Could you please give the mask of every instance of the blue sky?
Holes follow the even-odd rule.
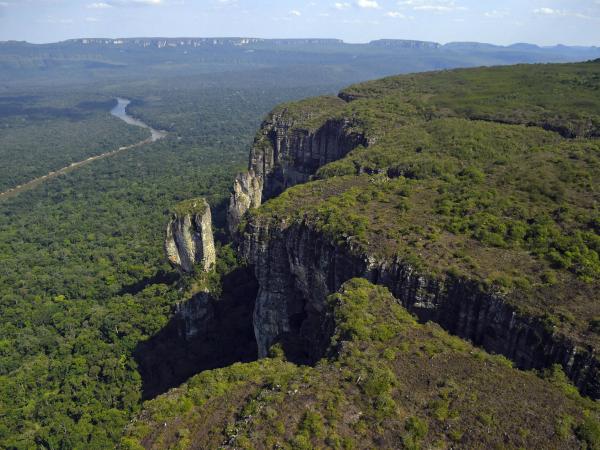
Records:
[[[533,0],[529,1],[465,0],[344,0],[310,1],[288,0],[0,0],[0,40],[14,39],[35,42],[51,42],[75,37],[192,36],[242,36],[271,38],[326,37],[343,39],[348,42],[366,42],[373,39],[390,38],[429,40],[443,43],[451,41],[474,41],[507,44],[517,42],[528,42],[546,45],[561,43],[575,45],[600,45],[600,0]]]

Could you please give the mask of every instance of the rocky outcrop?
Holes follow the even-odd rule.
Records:
[[[167,226],[164,246],[166,255],[170,263],[175,267],[185,273],[193,273],[197,267],[204,271],[208,271],[215,263],[216,257],[213,234],[210,207],[206,201],[202,198],[187,201],[180,204],[173,211],[171,219]]]
[[[280,194],[288,187],[308,181],[320,167],[344,157],[347,153],[360,146],[366,146],[370,144],[363,131],[349,118],[326,120],[323,125],[315,129],[303,125],[285,109],[274,113],[263,123],[254,143],[250,156],[248,173],[238,176],[234,184],[234,191],[231,196],[228,218],[228,227],[230,231],[237,230],[241,219],[247,210],[260,206],[261,202]],[[260,194],[256,191],[260,188]]]
[[[323,331],[323,314],[326,297],[339,289],[344,282],[355,277],[363,277],[374,283],[385,285],[402,304],[421,319],[435,321],[453,334],[467,339],[489,351],[505,355],[523,369],[544,368],[557,363],[562,365],[566,373],[581,392],[594,398],[600,398],[600,364],[592,349],[577,345],[568,339],[552,332],[541,320],[520,314],[498,293],[485,291],[478,283],[466,279],[450,277],[433,277],[420,273],[400,259],[380,261],[353,249],[351,245],[337,245],[327,239],[307,223],[277,223],[256,219],[248,224],[240,245],[240,251],[254,267],[259,287],[254,313],[254,328],[260,356],[265,356],[270,346],[277,342],[291,342],[296,349],[303,349],[305,359],[314,361],[322,356],[327,339]]]
[[[297,360],[314,361],[322,356],[327,333],[322,325],[325,312],[325,299],[350,278],[361,277],[386,286],[404,306],[424,320],[433,320],[449,331],[490,351],[505,355],[522,368],[543,368],[558,363],[582,392],[595,398],[600,398],[600,365],[592,347],[558,333],[541,319],[518,311],[519,299],[495,292],[470,279],[421,273],[402,259],[380,260],[355,248],[348,242],[344,245],[334,244],[314,229],[310,223],[278,218],[266,219],[263,214],[248,215],[242,231],[239,224],[246,211],[280,194],[289,187],[309,181],[322,166],[342,158],[356,147],[373,145],[360,125],[358,112],[344,117],[345,104],[372,95],[376,98],[391,93],[402,97],[405,93],[389,79],[364,89],[350,89],[339,94],[339,99],[329,103],[322,98],[311,102],[275,110],[263,124],[255,140],[250,157],[248,174],[236,181],[230,207],[230,228],[238,241],[242,255],[254,266],[259,286],[253,320],[259,354],[264,357],[275,342],[294,350]],[[515,124],[534,125],[560,132],[564,137],[590,136],[593,123],[586,119],[567,129],[551,128],[538,113],[518,118]],[[417,178],[402,167],[376,167],[374,173],[386,173],[391,177]],[[470,117],[467,112],[455,113],[457,117],[504,122],[502,110],[492,117]],[[253,203],[248,192],[260,185],[262,189],[258,201]],[[385,107],[384,103],[372,102],[372,111]],[[355,165],[357,173],[370,172]]]
[[[227,219],[228,229],[231,235],[234,235],[242,218],[247,211],[252,208],[257,208],[261,205],[263,184],[262,177],[257,176],[251,168],[248,172],[239,174],[236,178],[234,184],[233,191],[230,197],[230,201],[227,213]]]
[[[263,194],[263,199],[268,199],[280,194],[288,187],[308,181],[320,167],[342,158],[348,153],[359,146],[365,146],[369,144],[363,132],[349,119],[332,119],[325,121],[323,125],[314,130],[297,125],[293,119],[289,118],[285,111],[272,115],[268,121],[264,122],[252,150],[250,157],[250,169],[264,179]]]
[[[443,46],[440,44],[435,42],[425,41],[409,40],[395,39],[381,39],[372,41],[367,45],[378,47],[400,49],[410,49],[429,50],[433,50],[441,48]]]

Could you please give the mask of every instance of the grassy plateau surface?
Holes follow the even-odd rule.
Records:
[[[351,102],[336,102],[322,98],[285,105],[298,128],[315,128],[314,116],[322,117],[322,109],[312,106],[327,104],[328,117],[350,117],[373,144],[367,148],[359,147],[343,158],[318,169],[315,181],[291,188],[252,213],[257,220],[307,220],[339,242],[350,242],[371,255],[387,258],[399,255],[432,274],[450,274],[468,277],[502,290],[519,309],[545,317],[554,325],[589,342],[597,343],[596,327],[600,314],[598,291],[600,276],[600,140],[600,62],[569,65],[545,65],[451,71],[389,78],[353,86],[340,93]]]

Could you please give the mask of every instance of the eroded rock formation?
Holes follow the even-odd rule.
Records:
[[[254,313],[254,328],[260,356],[265,356],[270,346],[277,342],[290,343],[293,350],[301,349],[304,353],[298,358],[313,361],[321,357],[327,337],[323,332],[323,313],[326,297],[339,289],[344,282],[355,277],[363,277],[374,283],[385,285],[406,308],[418,315],[421,320],[435,321],[454,334],[467,339],[489,351],[507,356],[523,369],[543,368],[560,363],[572,381],[585,394],[595,398],[600,398],[600,364],[592,349],[577,345],[565,337],[553,333],[538,319],[519,314],[499,293],[486,292],[475,282],[460,278],[448,277],[438,278],[419,273],[409,264],[400,260],[380,261],[352,249],[351,245],[334,244],[306,223],[272,222],[256,219],[249,223],[240,245],[241,254],[254,266],[259,288]]]
[[[260,177],[264,178],[263,199],[268,199],[280,194],[288,187],[308,181],[320,167],[342,158],[348,153],[359,146],[367,146],[368,142],[363,132],[349,119],[329,119],[321,126],[313,130],[298,124],[294,120],[289,118],[285,111],[272,115],[270,119],[263,124],[252,150],[250,157],[250,168]]]
[[[256,359],[257,355],[251,320],[252,313],[257,292],[256,280],[251,272],[244,268],[239,268],[224,276],[222,291],[218,297],[208,292],[199,292],[175,305],[174,314],[168,323],[161,331],[145,341],[139,343],[134,353],[142,378],[144,399],[151,398],[181,384],[191,376],[205,370],[221,367],[225,367],[237,362],[248,362]]]
[[[228,229],[231,235],[234,235],[241,220],[245,213],[250,209],[259,207],[261,203],[263,184],[262,177],[257,176],[251,168],[249,171],[238,175],[235,180],[233,191],[230,198],[230,202],[227,213],[227,219]]]
[[[261,202],[278,195],[287,188],[308,181],[320,167],[337,160],[359,146],[368,146],[369,142],[364,133],[351,119],[329,119],[321,126],[313,129],[299,119],[290,117],[286,109],[274,113],[263,123],[254,143],[250,156],[248,173],[239,175],[236,179],[228,211],[228,227],[230,232],[237,230],[241,219],[248,209],[259,207]],[[310,115],[303,119],[308,120]]]
[[[210,324],[215,318],[215,308],[209,292],[200,292],[191,299],[187,301],[180,302],[176,304],[175,318],[179,320],[178,332],[180,338],[187,340],[192,339],[204,330],[208,328]]]
[[[169,261],[173,266],[186,273],[193,273],[197,267],[204,271],[208,271],[215,263],[216,258],[212,228],[212,222],[210,208],[205,199],[201,198],[187,201],[177,205],[167,226],[164,246],[166,255]]]

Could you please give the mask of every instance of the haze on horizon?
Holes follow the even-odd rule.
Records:
[[[287,0],[0,0],[0,40],[24,40],[37,43],[84,37],[160,37],[234,36],[272,38],[338,38],[350,42],[365,42],[383,38],[428,40],[444,43],[452,41],[473,41],[506,44],[526,42],[542,45],[600,45],[600,0],[535,0],[529,1],[507,0],[347,0],[309,1]]]

